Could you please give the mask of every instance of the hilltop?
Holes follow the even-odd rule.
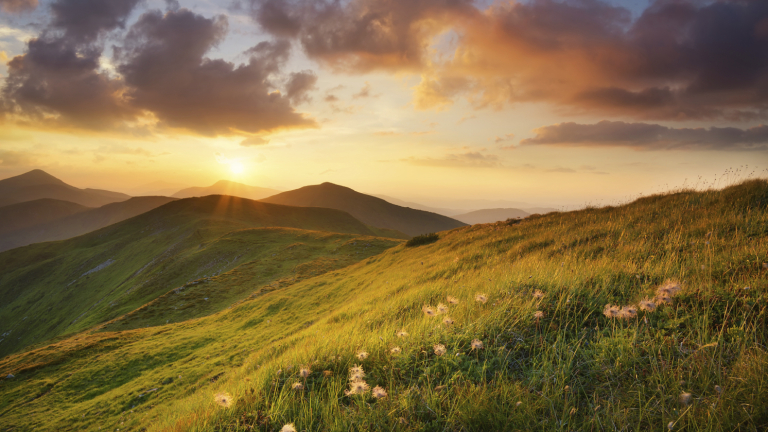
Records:
[[[178,198],[198,197],[210,195],[227,195],[256,200],[268,197],[279,193],[280,191],[273,189],[251,186],[240,183],[225,180],[221,180],[210,186],[206,187],[192,187],[180,190],[171,196]]]
[[[73,203],[55,200],[39,200],[0,208],[0,218],[5,214],[17,219],[23,219],[30,222],[23,226],[18,222],[15,228],[0,234],[0,252],[29,244],[66,239],[78,236],[107,226],[141,214],[174,200],[173,197],[134,197],[125,201],[109,204],[93,209],[85,208]],[[49,216],[46,220],[34,219],[35,224],[30,224],[34,220],[25,216],[26,212],[21,210],[34,205],[35,212]],[[82,208],[82,210],[67,214],[56,211],[60,208]]]
[[[411,236],[457,228],[466,224],[456,220],[437,214],[396,205],[379,198],[357,192],[350,188],[325,182],[319,185],[308,186],[278,194],[262,200],[262,202],[305,207],[320,207],[331,208],[345,211],[366,224],[380,228],[396,230]]]
[[[0,254],[0,334],[10,332],[14,335],[0,340],[0,356],[60,335],[81,331],[128,313],[176,288],[195,281],[214,277],[248,263],[268,250],[273,254],[284,254],[283,248],[300,240],[277,239],[267,246],[246,229],[265,227],[278,227],[346,234],[371,238],[386,231],[370,228],[343,211],[320,208],[301,208],[269,204],[230,196],[207,196],[173,201],[135,217],[69,240],[30,245]],[[260,277],[273,276],[277,281],[297,269],[270,263]],[[250,293],[235,289],[226,299],[234,301]],[[395,245],[399,240],[373,241],[377,245]],[[316,255],[308,254],[305,258],[312,262]],[[304,259],[297,258],[296,265],[305,263]],[[307,248],[300,245],[293,253]],[[329,264],[324,267],[333,268],[339,264]],[[349,262],[333,258],[332,262]],[[230,305],[218,303],[216,308]],[[342,241],[336,237],[331,243]]]
[[[768,427],[768,336],[766,322],[768,247],[768,181],[750,181],[719,191],[687,191],[647,197],[625,205],[530,217],[521,222],[478,225],[441,232],[437,242],[419,247],[396,246],[349,266],[251,297],[217,313],[197,319],[116,332],[120,321],[0,359],[0,375],[15,377],[0,381],[0,427],[16,430],[87,430],[108,429],[162,431],[203,430],[279,430],[285,423],[295,423],[297,430],[561,430],[598,430],[631,427],[640,430],[762,430]],[[367,385],[383,387],[387,398],[348,395],[350,366],[361,364]],[[603,315],[605,304],[625,306],[656,296],[655,309],[618,319]],[[215,394],[232,400],[229,408],[219,406]],[[218,283],[227,287],[229,275],[221,274]],[[307,378],[298,373],[302,367],[310,368]],[[125,318],[141,322],[140,313]]]
[[[454,218],[470,225],[482,223],[491,223],[511,219],[524,218],[532,214],[520,209],[512,208],[500,208],[496,209],[487,209],[474,211],[454,216]]]
[[[42,170],[37,169],[8,179],[0,180],[0,207],[18,203],[46,198],[75,203],[87,207],[99,207],[114,202],[125,201],[131,197],[121,193],[89,188],[81,189],[67,184]]]

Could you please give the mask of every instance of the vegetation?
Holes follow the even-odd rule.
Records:
[[[276,431],[289,424],[306,431],[613,430],[757,431],[768,427],[768,329],[766,315],[768,304],[768,182],[757,179],[718,191],[686,191],[648,197],[623,206],[544,215],[512,225],[500,223],[459,228],[441,233],[439,241],[417,248],[397,246],[352,265],[250,298],[218,313],[197,319],[126,331],[87,331],[48,345],[0,359],[0,374],[15,376],[0,382],[0,430],[27,430]],[[646,298],[655,302],[655,310],[631,309]],[[606,304],[624,307],[615,314]]]
[[[436,233],[430,233],[416,236],[407,241],[405,245],[408,247],[413,247],[433,243],[439,240],[439,235]]]

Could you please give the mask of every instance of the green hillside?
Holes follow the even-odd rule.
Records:
[[[274,236],[266,232],[250,232],[241,230],[256,227],[286,227],[369,236],[381,232],[369,228],[346,213],[336,210],[280,206],[226,196],[209,196],[174,201],[136,217],[70,240],[31,245],[0,254],[0,335],[0,355],[5,355],[55,336],[77,332],[126,314],[175,288],[203,279],[207,280],[244,264],[270,256],[287,254],[293,257],[289,262],[295,265],[314,261],[353,236],[317,240],[328,245],[312,244],[308,252],[284,251],[286,245],[301,241],[297,238]],[[274,265],[262,260],[267,269],[256,269],[268,272],[256,278],[261,284],[287,277],[295,270],[288,263],[273,270]],[[196,316],[225,307],[240,296],[248,296],[250,287],[235,290],[224,298],[220,298],[189,316]],[[393,240],[375,242],[375,246],[355,255],[356,260],[398,243]],[[354,260],[342,259],[345,265]]]
[[[276,431],[289,422],[306,431],[490,431],[613,430],[756,431],[768,428],[768,263],[768,181],[750,181],[721,191],[675,193],[644,198],[624,206],[600,208],[442,231],[437,242],[415,247],[398,246],[353,265],[249,298],[233,307],[202,318],[127,331],[87,331],[42,347],[0,359],[0,383],[0,430],[239,431]],[[351,395],[350,367],[361,364],[369,390]],[[657,302],[653,311],[628,309],[647,297]],[[622,306],[625,319],[613,318],[606,304]],[[374,399],[370,390],[380,385],[388,396]],[[221,286],[238,276],[221,274]]]

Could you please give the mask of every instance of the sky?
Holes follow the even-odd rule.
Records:
[[[451,0],[0,0],[0,179],[40,168],[73,185],[140,194],[164,188],[207,186],[221,179],[283,190],[329,181],[361,191],[450,208],[478,200],[570,208],[590,204],[612,204],[675,188],[721,186],[746,177],[768,177],[768,2],[761,0],[529,0],[525,1]]]

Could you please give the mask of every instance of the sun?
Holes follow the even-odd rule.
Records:
[[[236,175],[239,175],[243,173],[245,169],[242,163],[236,161],[229,164],[231,172]]]

